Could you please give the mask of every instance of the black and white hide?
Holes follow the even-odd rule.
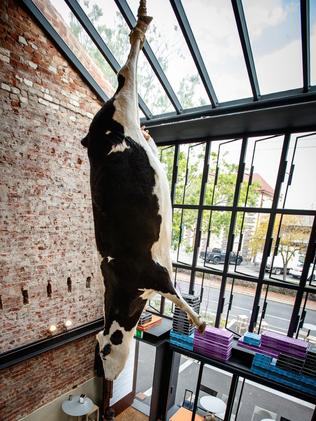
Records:
[[[97,335],[105,376],[109,380],[113,380],[120,374],[127,360],[129,349],[139,318],[147,300],[157,293],[170,300],[185,311],[190,319],[202,332],[205,328],[205,324],[175,290],[171,282],[172,269],[170,255],[172,215],[169,189],[167,179],[157,155],[157,149],[153,140],[146,141],[139,126],[138,103],[136,80],[136,73],[138,56],[144,42],[146,29],[151,19],[143,10],[139,11],[137,24],[130,35],[131,49],[126,63],[118,74],[118,88],[114,95],[96,114],[90,126],[88,135],[82,140],[82,144],[87,147],[91,169],[90,178],[96,242],[98,251],[101,257],[101,268],[105,285],[105,329]]]

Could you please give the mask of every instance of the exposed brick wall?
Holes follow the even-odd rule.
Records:
[[[1,267],[0,293],[1,297],[0,316],[1,331],[0,351],[5,351],[47,336],[47,328],[50,323],[56,323],[60,332],[65,319],[70,318],[76,326],[103,316],[103,291],[95,245],[90,198],[88,162],[86,152],[79,140],[86,134],[91,118],[100,106],[98,99],[45,35],[15,0],[0,2],[1,12],[0,41],[0,108],[1,128],[0,137],[1,171],[0,175]],[[28,304],[23,304],[22,288],[28,292]],[[72,291],[68,292],[67,280],[70,276],[72,283]],[[91,276],[91,288],[86,288],[86,278]],[[48,280],[52,288],[51,298],[47,293]]]
[[[14,366],[0,373],[0,421],[14,421],[29,414],[43,405],[76,386],[81,384],[94,376],[93,370],[94,358],[95,334],[88,337],[51,351]]]

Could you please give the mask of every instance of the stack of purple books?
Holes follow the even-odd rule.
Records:
[[[296,357],[305,358],[307,353],[308,343],[303,340],[299,339],[291,338],[278,333],[269,331],[264,331],[261,336],[261,348],[275,352],[279,355],[281,353],[291,355]]]
[[[196,330],[195,329],[194,342],[194,351],[209,357],[227,361],[231,356],[233,337],[233,333],[227,330],[213,327],[207,326],[205,331],[203,335]]]

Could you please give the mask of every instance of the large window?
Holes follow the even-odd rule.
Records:
[[[299,134],[214,140],[176,145],[165,145],[160,148],[160,156],[167,173],[170,184],[173,209],[173,220],[172,253],[174,268],[174,283],[181,292],[198,294],[201,299],[200,313],[210,324],[228,328],[239,336],[249,329],[259,332],[267,328],[280,333],[305,337],[316,342],[316,333],[307,328],[316,317],[315,280],[315,243],[316,190],[313,183],[315,179],[316,133],[301,133]],[[166,302],[163,306],[160,301],[155,303],[158,311],[171,315],[174,308]]]

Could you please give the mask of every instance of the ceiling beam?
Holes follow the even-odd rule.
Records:
[[[162,86],[166,94],[173,105],[175,109],[177,114],[181,114],[183,109],[171,85],[154,53],[146,40],[143,47],[143,51],[146,57],[158,79]],[[134,28],[136,24],[136,20],[133,14],[126,1],[127,0],[115,0],[115,2],[130,29]]]
[[[247,70],[250,83],[254,100],[257,101],[260,97],[260,91],[253,56],[249,37],[247,25],[242,4],[241,0],[231,0],[236,22],[241,44],[243,52]]]
[[[102,55],[116,74],[118,73],[121,67],[115,57],[107,46],[97,30],[79,4],[76,0],[64,0],[92,40]],[[141,109],[147,119],[151,119],[152,114],[142,98],[138,94],[138,102]]]
[[[206,115],[197,116],[192,113],[187,120],[166,121],[152,121],[146,125],[157,144],[162,144],[177,143],[185,141],[197,141],[205,139],[222,139],[247,135],[251,136],[268,135],[283,133],[287,131],[292,132],[312,130],[316,132],[316,123],[315,119],[316,111],[316,95],[315,93],[307,98],[306,94],[301,96],[300,100],[292,102],[287,99],[283,101],[279,100],[261,101],[250,104],[242,104],[229,107],[223,107],[214,109]]]
[[[183,7],[181,0],[170,0],[170,2],[189,49],[203,84],[211,103],[214,108],[218,106],[218,100],[214,89],[210,79],[202,57],[197,44],[192,30]]]

